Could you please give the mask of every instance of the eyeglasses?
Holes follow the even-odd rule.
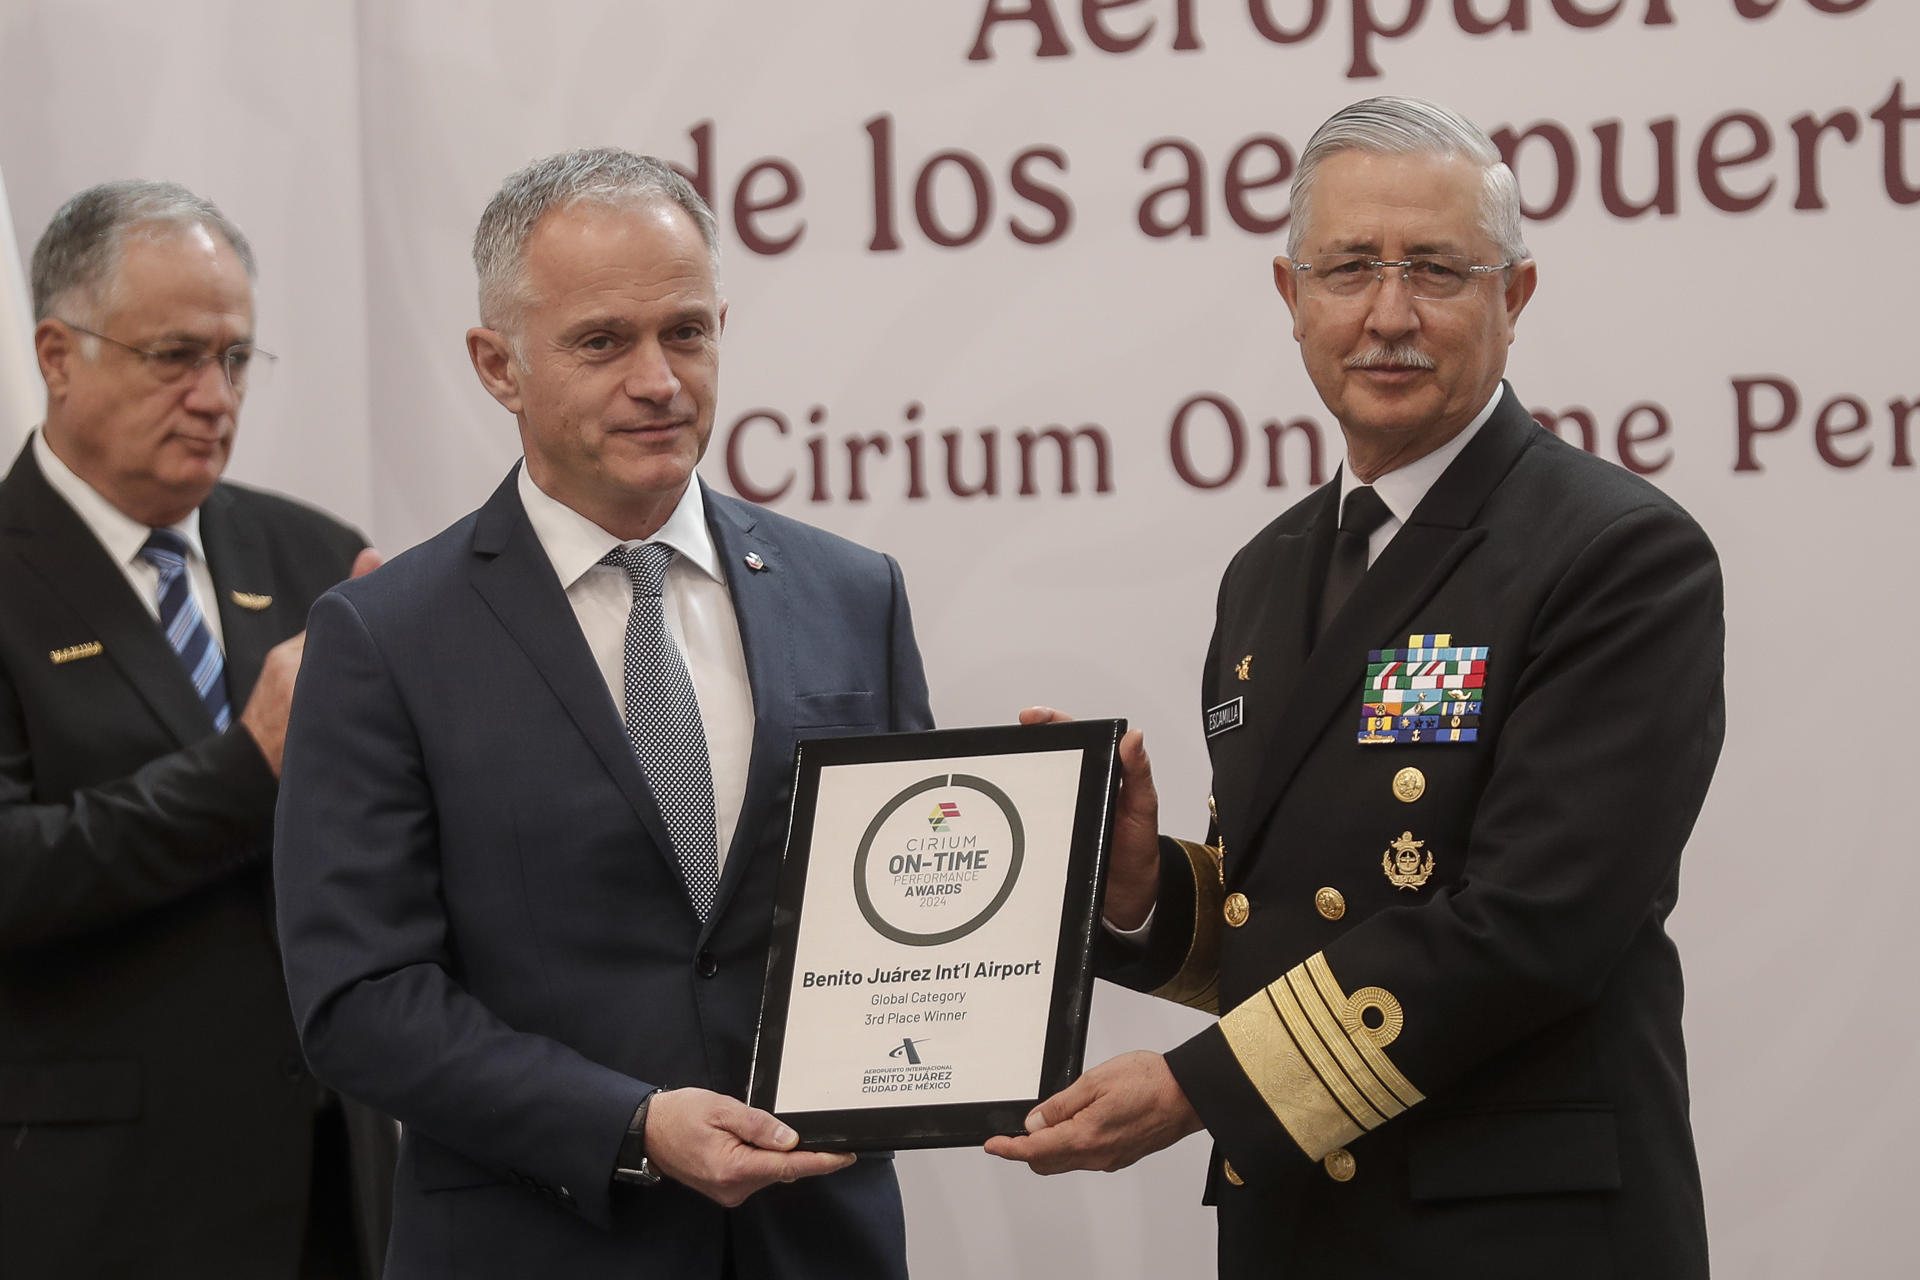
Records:
[[[1363,253],[1327,255],[1313,262],[1295,262],[1294,269],[1308,285],[1329,296],[1340,298],[1358,297],[1383,279],[1386,269],[1399,268],[1415,299],[1444,301],[1456,298],[1467,292],[1481,276],[1506,270],[1515,264],[1511,261],[1488,265],[1475,264],[1467,257],[1455,255],[1417,255],[1401,261],[1383,261]]]
[[[180,342],[153,348],[139,347],[64,320],[63,324],[77,332],[109,343],[140,357],[147,369],[162,383],[171,384],[198,373],[210,362],[219,362],[229,385],[237,393],[245,393],[251,381],[257,384],[278,357],[249,343],[237,343],[217,352],[200,343]]]

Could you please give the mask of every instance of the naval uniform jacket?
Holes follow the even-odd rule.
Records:
[[[83,520],[43,477],[29,443],[0,487],[0,1276],[290,1276],[298,1267],[307,1216],[317,1087],[301,1058],[275,943],[267,861],[277,781],[239,718],[270,647],[298,632],[313,599],[347,574],[364,538],[326,516],[280,497],[220,483],[201,506],[200,529],[222,624],[233,725],[221,734],[160,627]],[[376,1266],[384,1242],[392,1153],[385,1122],[355,1108],[347,1118],[356,1146],[363,1265]]]
[[[1224,1013],[1220,1021],[1167,1054],[1170,1067],[1217,1143],[1208,1189],[1218,1208],[1222,1276],[1693,1279],[1707,1273],[1702,1197],[1688,1119],[1679,958],[1662,925],[1676,901],[1680,855],[1700,807],[1724,736],[1722,583],[1713,547],[1691,517],[1649,483],[1562,442],[1531,419],[1507,387],[1493,416],[1443,473],[1314,645],[1309,634],[1337,523],[1338,482],[1316,491],[1257,535],[1226,569],[1203,683],[1217,816],[1212,847],[1162,839],[1162,890],[1145,952],[1112,973],[1127,984]],[[1441,659],[1459,663],[1422,692],[1383,688]]]

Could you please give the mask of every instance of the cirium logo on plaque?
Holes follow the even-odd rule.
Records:
[[[986,924],[1005,903],[1017,884],[1024,851],[1024,831],[1018,810],[1000,787],[973,775],[944,774],[923,779],[901,792],[876,816],[863,837],[852,870],[853,888],[864,919],[878,934],[909,945],[935,946],[964,937]]]
[[[830,1149],[973,1144],[996,1132],[1016,1132],[1030,1107],[1077,1076],[1084,1043],[1092,937],[1117,782],[1114,752],[1123,722],[1095,721],[805,741],[797,754],[795,801],[774,924],[774,939],[749,1100],[784,1117],[811,1147]]]

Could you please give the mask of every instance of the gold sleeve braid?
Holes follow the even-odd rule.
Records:
[[[1404,1026],[1404,1014],[1396,998],[1381,988],[1369,987],[1347,994],[1335,979],[1322,952],[1316,954],[1222,1017],[1220,1028],[1239,1065],[1285,1130],[1311,1159],[1318,1160],[1423,1100],[1422,1096],[1383,1052]]]
[[[1224,894],[1220,849],[1177,839],[1175,843],[1185,852],[1194,881],[1194,917],[1191,946],[1179,971],[1167,982],[1150,993],[1156,997],[1217,1015],[1219,1011],[1218,990],[1218,942]]]

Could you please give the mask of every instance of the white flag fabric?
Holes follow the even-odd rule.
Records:
[[[0,172],[0,467],[43,416],[44,389],[36,367],[31,338],[33,328],[28,288],[22,265],[21,247],[15,236],[3,176]]]

